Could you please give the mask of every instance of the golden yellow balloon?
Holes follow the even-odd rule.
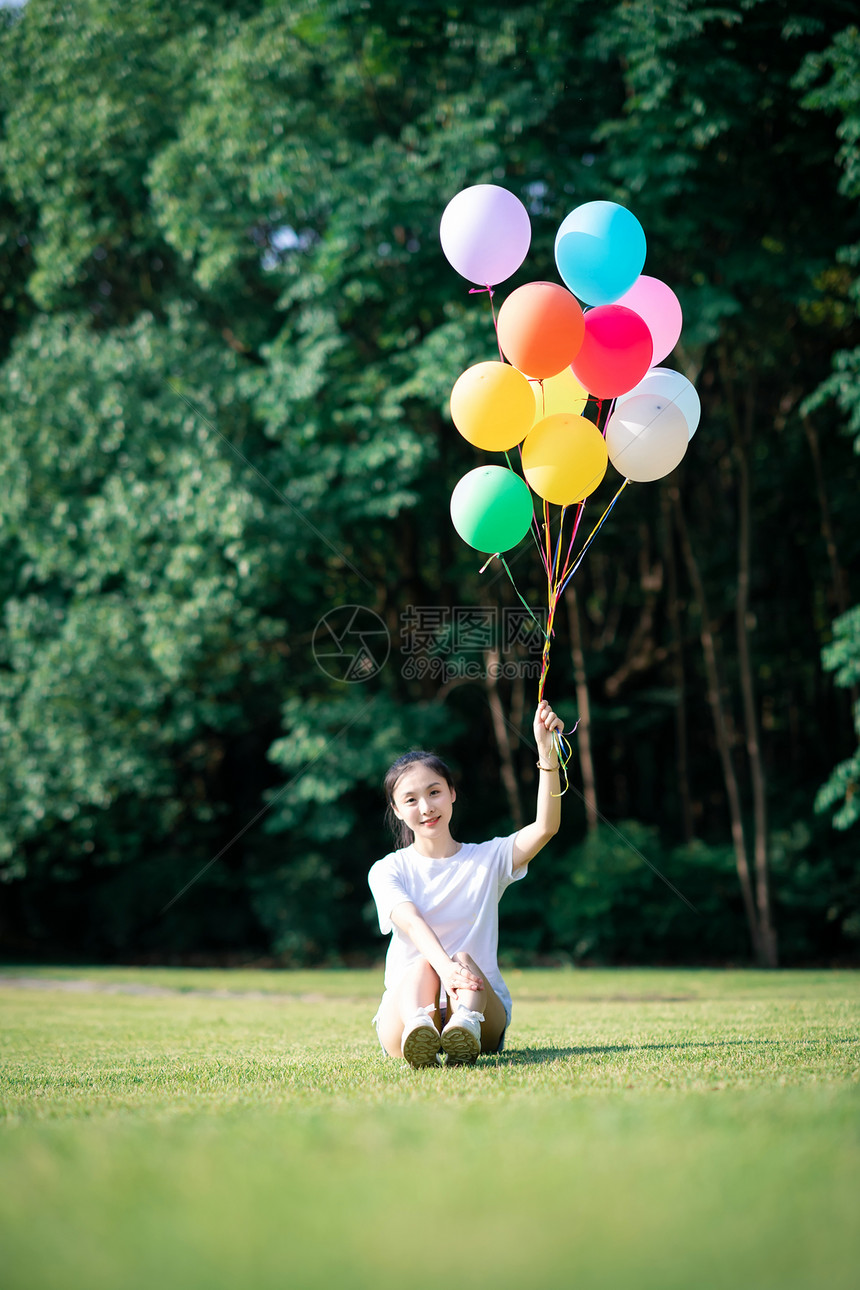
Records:
[[[458,431],[474,446],[491,451],[507,451],[521,442],[533,424],[535,403],[533,394],[527,378],[512,366],[496,361],[487,361],[475,365],[463,372],[453,387],[450,403],[452,420]]]
[[[567,367],[557,375],[547,378],[542,382],[529,379],[534,392],[536,405],[535,421],[560,413],[582,414],[588,399],[588,392],[577,379],[571,368]]]
[[[605,474],[608,462],[607,448],[602,435],[593,422],[581,416],[564,413],[546,417],[535,424],[522,445],[522,464],[526,480],[536,494],[551,503],[566,506],[581,501],[597,488]]]

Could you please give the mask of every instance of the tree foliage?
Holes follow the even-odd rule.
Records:
[[[838,189],[855,203],[860,196],[860,32],[854,25],[839,33],[824,53],[808,56],[796,80],[801,87],[812,86],[804,101],[807,107],[838,113],[841,118],[836,133],[841,142],[836,159],[842,170]],[[834,357],[833,372],[805,402],[811,414],[833,399],[845,417],[844,431],[853,438],[855,452],[860,452],[860,347],[839,350]],[[837,685],[848,690],[853,700],[855,731],[860,738],[860,606],[842,613],[834,624],[834,640],[822,651],[825,670],[834,672]],[[849,757],[838,764],[816,798],[817,808],[822,811],[839,804],[832,821],[837,828],[846,829],[860,818],[860,747]],[[860,241],[840,248],[838,262],[854,270],[860,260]],[[860,306],[860,279],[855,275],[848,291],[855,320]]]

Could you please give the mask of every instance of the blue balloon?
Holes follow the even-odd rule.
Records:
[[[555,242],[555,258],[560,275],[571,292],[582,301],[591,305],[606,305],[618,300],[634,283],[642,272],[646,254],[646,238],[640,222],[630,211],[614,202],[594,201],[581,205],[568,214],[558,229]]]

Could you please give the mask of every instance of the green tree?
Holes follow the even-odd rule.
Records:
[[[842,193],[854,202],[860,195],[860,32],[854,25],[839,33],[825,52],[808,57],[797,79],[801,87],[813,86],[804,100],[807,107],[838,114],[837,137],[841,140],[837,158],[842,171],[839,186]],[[853,438],[855,452],[860,452],[860,347],[840,350],[834,357],[833,372],[805,403],[810,416],[832,400],[845,417],[844,432]],[[833,639],[822,652],[825,670],[835,673],[836,684],[850,692],[856,733],[860,738],[860,606],[847,611],[843,599],[841,615],[833,623]],[[817,796],[816,805],[820,812],[839,805],[832,822],[838,829],[846,829],[860,819],[860,745],[851,756],[839,763]],[[860,241],[841,249],[838,263],[850,271],[860,262]],[[860,302],[860,278],[852,278],[849,293],[856,329],[857,307]]]

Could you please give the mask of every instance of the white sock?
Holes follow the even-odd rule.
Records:
[[[482,1023],[485,1021],[485,1016],[479,1012],[469,1009],[461,1004],[457,1004],[451,1017],[450,1021],[453,1022],[458,1016],[462,1016],[476,1020]]]

